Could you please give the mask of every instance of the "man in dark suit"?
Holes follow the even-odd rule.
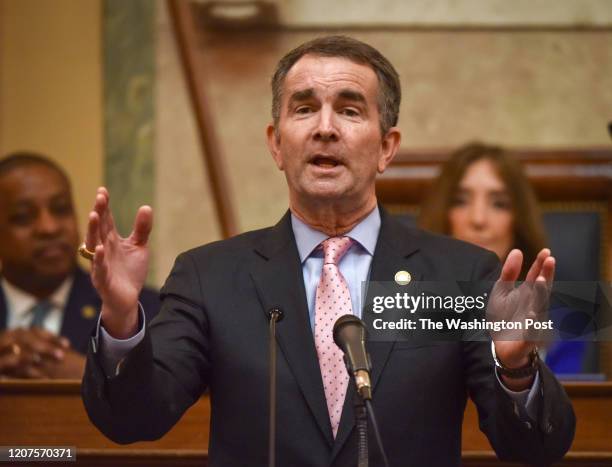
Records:
[[[0,375],[7,377],[45,377],[82,378],[89,335],[96,323],[101,302],[87,273],[77,266],[75,251],[79,238],[69,181],[63,170],[48,158],[38,154],[22,152],[12,154],[0,159],[0,261],[1,265],[0,286]],[[159,310],[159,300],[155,292],[144,289],[142,296],[151,317]]]
[[[290,210],[276,226],[191,250],[179,256],[162,292],[162,312],[146,327],[136,299],[146,273],[147,241],[152,225],[152,209],[142,206],[137,214],[133,233],[124,240],[114,230],[107,190],[99,189],[90,219],[86,243],[93,256],[93,279],[103,299],[101,325],[92,340],[83,385],[83,398],[90,417],[103,433],[118,442],[155,439],[165,434],[207,387],[211,393],[210,465],[267,465],[267,310],[280,306],[286,315],[278,327],[278,409],[277,462],[284,466],[347,466],[356,464],[356,441],[352,403],[353,387],[349,382],[338,350],[331,341],[331,325],[343,311],[361,315],[361,281],[392,281],[398,271],[410,272],[416,281],[460,280],[475,281],[502,279],[506,285],[518,277],[523,257],[518,250],[510,254],[500,273],[494,254],[463,243],[402,226],[377,206],[374,185],[376,173],[384,171],[399,147],[400,133],[396,126],[400,99],[399,79],[391,64],[375,48],[346,37],[326,37],[306,43],[283,57],[272,80],[274,121],[267,130],[269,148],[279,169],[285,172],[289,188]],[[374,404],[391,465],[448,466],[460,464],[461,423],[468,394],[478,406],[481,425],[500,458],[543,464],[561,458],[572,442],[575,421],[570,402],[551,372],[537,358],[532,341],[495,339],[498,367],[494,366],[490,343],[474,342],[432,343],[399,342],[370,342]],[[500,285],[491,301],[497,314],[511,320],[517,311],[512,303],[517,291],[529,294],[530,287],[510,288]],[[546,284],[554,278],[554,258],[544,249],[532,266],[526,283]],[[383,465],[379,453],[372,448],[372,465]]]

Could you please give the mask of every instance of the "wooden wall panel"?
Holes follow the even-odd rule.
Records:
[[[73,381],[37,382],[0,380],[0,439],[3,446],[18,445],[61,445],[77,447],[77,465],[100,466],[104,465],[143,466],[167,465],[180,466],[204,465],[207,455],[210,413],[208,396],[202,397],[183,417],[177,425],[162,439],[152,442],[142,442],[121,446],[105,438],[89,421],[81,401],[79,382]],[[573,402],[578,421],[575,441],[569,454],[561,465],[583,466],[594,465],[612,465],[612,383],[566,383],[565,387]],[[506,465],[496,461],[487,440],[479,430],[475,408],[470,401],[466,412],[463,429],[463,451],[464,465],[473,466]]]

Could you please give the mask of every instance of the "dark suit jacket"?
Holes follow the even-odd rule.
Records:
[[[68,338],[73,348],[80,353],[86,354],[90,335],[97,322],[101,304],[101,300],[92,284],[88,273],[77,267],[74,275],[74,279],[64,311],[60,334]],[[151,289],[145,288],[141,294],[140,299],[147,313],[147,320],[152,319],[159,310],[160,302],[158,293]],[[7,323],[7,306],[3,290],[0,285],[0,331],[5,330]]]
[[[278,325],[278,403],[277,466],[352,466],[356,464],[356,441],[352,403],[353,388],[349,388],[337,438],[332,435],[308,313],[301,266],[288,214],[275,227],[247,233],[225,241],[214,243],[180,254],[162,292],[162,311],[147,329],[144,340],[126,357],[119,375],[107,380],[92,345],[82,386],[84,401],[91,420],[109,438],[122,443],[162,437],[206,388],[210,388],[212,416],[209,461],[211,466],[267,466],[268,326],[267,310],[274,306],[282,307],[286,316]],[[468,394],[478,405],[481,426],[501,458],[543,463],[561,458],[572,442],[575,418],[566,393],[545,366],[541,367],[540,413],[537,420],[528,425],[516,415],[513,402],[496,381],[489,344],[476,342],[421,345],[409,342],[369,342],[373,371],[374,405],[388,456],[392,466],[457,466],[460,462],[462,417]],[[371,280],[392,280],[398,270],[410,271],[416,279],[428,280],[493,278],[498,272],[498,263],[494,255],[471,245],[407,228],[382,212],[382,225],[371,268]],[[375,443],[371,440],[371,465],[382,465]]]

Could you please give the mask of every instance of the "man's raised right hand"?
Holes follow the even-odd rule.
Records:
[[[149,250],[147,243],[152,228],[153,214],[151,207],[143,205],[138,209],[131,234],[123,239],[117,232],[109,204],[109,194],[107,188],[99,187],[97,193],[94,208],[89,215],[88,226],[85,243],[88,251],[95,251],[91,273],[92,281],[102,300],[102,321],[105,329],[113,337],[123,339],[133,336],[138,331],[138,297],[144,285],[148,270]]]

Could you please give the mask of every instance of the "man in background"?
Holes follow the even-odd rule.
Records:
[[[79,235],[69,179],[63,169],[49,159],[39,154],[22,152],[10,154],[0,160],[0,377],[51,378],[80,378],[83,372],[88,335],[95,324],[101,301],[92,285],[88,274],[78,267],[75,252],[79,243]],[[146,304],[147,314],[155,314],[159,307],[157,295],[149,290],[144,290],[141,298]]]

